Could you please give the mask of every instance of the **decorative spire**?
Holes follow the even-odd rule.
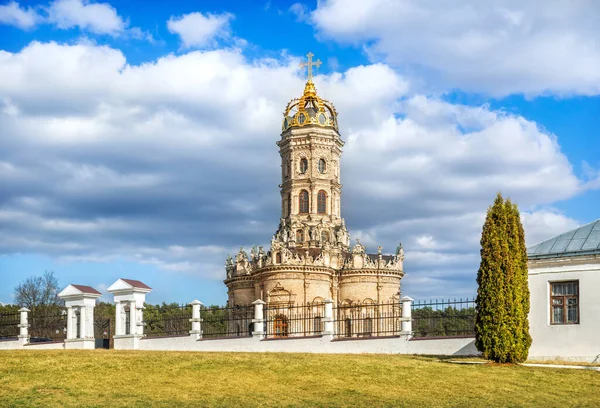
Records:
[[[312,57],[315,55],[311,52],[310,51],[307,55],[308,62],[302,63],[301,63],[299,67],[302,68],[306,66],[307,68],[308,66],[308,74],[307,76],[308,82],[312,82],[313,75],[312,72],[312,67],[314,66],[318,68],[321,64],[320,58],[319,60],[318,58],[316,62],[312,62]]]

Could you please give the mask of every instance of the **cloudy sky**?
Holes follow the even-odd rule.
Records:
[[[345,144],[342,162],[342,211],[352,235],[374,252],[378,244],[391,253],[401,240],[407,250],[402,292],[418,299],[474,296],[480,236],[486,209],[498,191],[519,203],[529,245],[600,217],[600,2],[593,0],[512,0],[483,2],[474,0],[335,0],[301,3],[288,2],[190,1],[167,2],[62,0],[37,2],[0,1],[0,302],[11,303],[13,287],[25,278],[53,269],[62,287],[70,283],[87,284],[103,290],[119,277],[140,279],[155,289],[148,301],[225,303],[224,259],[242,246],[267,245],[280,217],[278,141],[284,105],[302,92],[305,73],[297,67],[309,50],[323,61],[315,81],[319,94],[335,103]]]

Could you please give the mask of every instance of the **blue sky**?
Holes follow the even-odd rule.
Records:
[[[163,2],[58,0],[53,2],[0,2],[0,302],[11,303],[13,287],[27,277],[53,269],[63,287],[70,283],[88,284],[103,290],[119,277],[140,279],[155,289],[148,301],[225,303],[224,266],[226,255],[253,244],[268,245],[279,219],[279,159],[275,143],[279,137],[281,114],[288,100],[300,94],[305,75],[297,66],[309,50],[324,62],[315,80],[319,94],[335,103],[340,115],[341,133],[346,143],[342,166],[342,211],[352,235],[373,251],[380,244],[390,253],[401,240],[407,250],[402,292],[419,299],[475,295],[479,236],[485,211],[499,190],[519,203],[529,245],[598,218],[600,153],[600,4],[585,0],[561,3],[501,1],[492,4],[463,0],[453,2],[404,0],[293,2]]]

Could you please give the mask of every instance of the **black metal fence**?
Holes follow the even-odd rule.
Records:
[[[414,333],[414,337],[438,337],[461,336],[471,336],[475,334],[475,299],[461,299],[459,300],[433,300],[422,302],[415,302],[412,306],[412,329]]]
[[[203,338],[236,337],[242,337],[251,336],[252,332],[252,320],[254,316],[254,308],[250,306],[218,307],[213,306],[201,308],[201,317],[202,321],[201,326]]]
[[[148,337],[188,335],[191,328],[190,318],[192,317],[192,306],[188,305],[178,305],[174,304],[168,305],[164,304],[161,306],[146,305],[143,316],[145,325],[144,332]]]
[[[5,339],[13,338],[17,338],[19,332],[20,316],[20,312],[17,311],[13,312],[0,312],[0,340]]]
[[[339,338],[352,338],[399,335],[401,328],[401,304],[397,302],[390,303],[379,303],[348,305],[341,305],[334,309],[334,324],[335,336]]]
[[[306,305],[295,305],[287,304],[271,304],[265,305],[264,312],[266,338],[273,338],[298,337],[321,335],[323,331],[324,303],[318,303]]]
[[[50,308],[34,308],[28,317],[30,342],[34,343],[56,341],[62,341],[66,339],[67,321],[67,313],[65,309],[61,307],[54,307]],[[76,333],[79,333],[79,319],[77,319]]]

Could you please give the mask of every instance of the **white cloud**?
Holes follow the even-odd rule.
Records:
[[[22,29],[30,29],[35,27],[42,19],[36,10],[30,7],[25,8],[21,8],[18,2],[12,1],[4,5],[0,5],[0,23],[9,25],[13,25]]]
[[[295,15],[297,21],[299,22],[303,22],[308,20],[310,14],[308,9],[305,4],[299,3],[295,3],[289,8],[289,12]]]
[[[373,60],[385,59],[388,63],[402,68],[405,73],[424,82],[428,87],[452,89],[457,88],[471,92],[486,92],[496,96],[520,93],[535,95],[546,93],[596,95],[600,92],[600,3],[595,0],[585,0],[549,2],[542,0],[520,1],[516,0],[488,1],[456,0],[452,1],[418,0],[326,0],[318,3],[318,7],[312,14],[312,20],[321,36],[364,47]]]
[[[279,219],[279,156],[274,142],[278,139],[283,106],[304,89],[296,58],[247,60],[238,50],[193,51],[179,56],[171,55],[140,65],[129,65],[120,50],[87,44],[33,43],[16,53],[0,52],[0,94],[8,109],[0,110],[0,183],[4,191],[0,205],[0,226],[12,235],[0,241],[0,253],[35,252],[73,260],[135,259],[174,273],[196,274],[211,279],[221,279],[226,254],[253,244],[267,245]],[[554,136],[524,118],[481,107],[455,105],[436,98],[410,94],[411,84],[385,64],[373,64],[314,78],[320,95],[336,103],[345,146],[342,164],[343,212],[354,238],[360,237],[372,252],[378,244],[390,253],[401,240],[407,249],[405,292],[421,296],[430,288],[445,289],[445,296],[474,290],[479,238],[486,208],[499,190],[522,206],[528,237],[557,230],[575,221],[546,207],[555,201],[568,199],[590,188],[595,179],[578,179]],[[434,282],[425,288],[415,283]]]
[[[198,47],[200,48],[214,45],[217,39],[227,39],[231,37],[230,21],[235,17],[231,13],[216,14],[194,12],[177,17],[173,16],[168,20],[167,25],[170,32],[179,35],[181,39],[183,47],[186,48]]]
[[[61,30],[77,28],[83,31],[96,34],[104,34],[114,36],[121,36],[154,42],[153,36],[148,32],[136,27],[129,28],[129,22],[124,20],[109,3],[96,3],[85,0],[56,0],[46,7],[40,6],[35,9],[29,7],[25,9],[20,7],[18,3],[13,1],[0,7],[0,23],[11,24],[23,29],[35,28],[39,24],[51,24]],[[44,11],[40,14],[37,9]]]
[[[121,34],[125,29],[127,24],[117,13],[116,9],[107,3],[93,3],[86,0],[58,0],[51,3],[48,9],[48,20],[56,25],[59,29],[67,29],[75,27],[97,34],[107,34],[115,36]]]

